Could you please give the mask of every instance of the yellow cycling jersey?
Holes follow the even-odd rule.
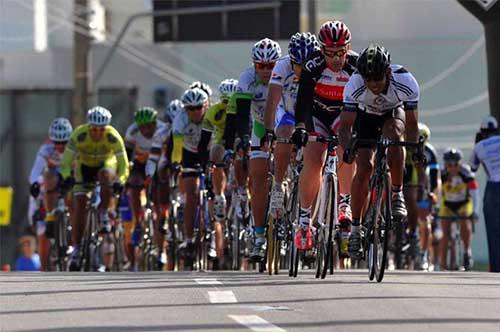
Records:
[[[207,111],[204,117],[203,124],[203,130],[206,130],[212,132],[213,142],[216,144],[223,144],[223,140],[225,128],[226,120],[226,109],[227,105],[221,102],[220,102],[211,106]]]
[[[90,167],[99,167],[105,164],[106,161],[115,158],[117,162],[117,176],[121,182],[125,182],[128,176],[128,161],[123,140],[121,136],[115,128],[109,125],[105,127],[103,139],[99,141],[92,140],[89,132],[90,128],[90,124],[85,124],[76,128],[73,132],[65,149],[62,160],[61,169],[61,173],[64,178],[70,176],[72,163],[76,155],[76,160],[78,164],[83,164]]]

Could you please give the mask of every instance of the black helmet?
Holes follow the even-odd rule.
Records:
[[[446,162],[460,162],[463,158],[463,154],[461,150],[459,149],[454,148],[450,148],[446,150],[443,155],[443,160]]]
[[[383,77],[383,75],[390,64],[390,55],[385,48],[380,45],[376,44],[371,44],[363,50],[359,57],[357,61],[357,69],[363,78],[372,77]]]

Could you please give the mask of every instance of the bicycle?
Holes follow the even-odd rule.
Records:
[[[361,145],[376,147],[375,160],[375,168],[369,181],[369,197],[368,206],[364,218],[365,222],[362,229],[363,247],[363,254],[368,263],[369,281],[376,279],[380,283],[383,279],[387,263],[388,239],[393,226],[393,219],[391,209],[391,200],[392,194],[387,155],[387,151],[390,146],[395,146],[417,148],[421,153],[423,150],[423,142],[421,139],[418,143],[401,141],[393,141],[387,138],[381,138],[380,140],[366,139],[355,139],[353,145],[353,152]]]
[[[139,243],[139,248],[140,252],[139,261],[140,262],[139,269],[142,271],[150,271],[155,270],[156,266],[157,250],[154,241],[154,218],[153,205],[151,197],[152,192],[152,187],[150,184],[146,189],[146,203],[143,210],[143,219],[141,223],[142,225],[141,239]]]
[[[91,196],[87,202],[87,213],[86,224],[84,232],[80,255],[81,257],[81,270],[86,272],[97,271],[103,272],[104,271],[102,263],[101,250],[100,250],[103,239],[100,234],[99,225],[98,208],[101,201],[100,192],[101,194],[101,186],[99,182],[96,182],[90,194],[86,194]]]
[[[446,267],[440,267],[443,268],[447,268],[452,271],[467,271],[464,256],[466,253],[464,249],[463,241],[462,241],[458,224],[460,222],[466,222],[467,220],[471,220],[471,216],[461,216],[456,213],[456,211],[451,210],[454,215],[450,217],[445,217],[437,216],[442,221],[450,221],[450,236],[448,241],[447,252],[447,256]]]
[[[47,214],[46,219],[47,222],[53,224],[53,236],[50,241],[49,269],[52,271],[67,271],[68,256],[69,242],[71,227],[69,224],[69,212],[65,205],[65,191],[61,189],[57,205],[52,211]]]

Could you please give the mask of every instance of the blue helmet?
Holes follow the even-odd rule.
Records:
[[[297,33],[293,35],[290,39],[288,47],[288,53],[292,61],[298,64],[302,64],[310,57],[312,53],[320,49],[319,43],[314,35],[308,32],[306,33]]]

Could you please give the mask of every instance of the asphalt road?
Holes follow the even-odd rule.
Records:
[[[34,274],[6,273],[0,274],[0,331],[124,331],[307,331],[474,331],[479,332],[500,331],[500,274],[478,273],[457,273],[389,272],[381,284],[369,282],[365,271],[342,271],[324,280],[316,280],[311,272],[304,272],[294,280],[284,274],[272,277],[251,272],[163,273],[79,274]]]

